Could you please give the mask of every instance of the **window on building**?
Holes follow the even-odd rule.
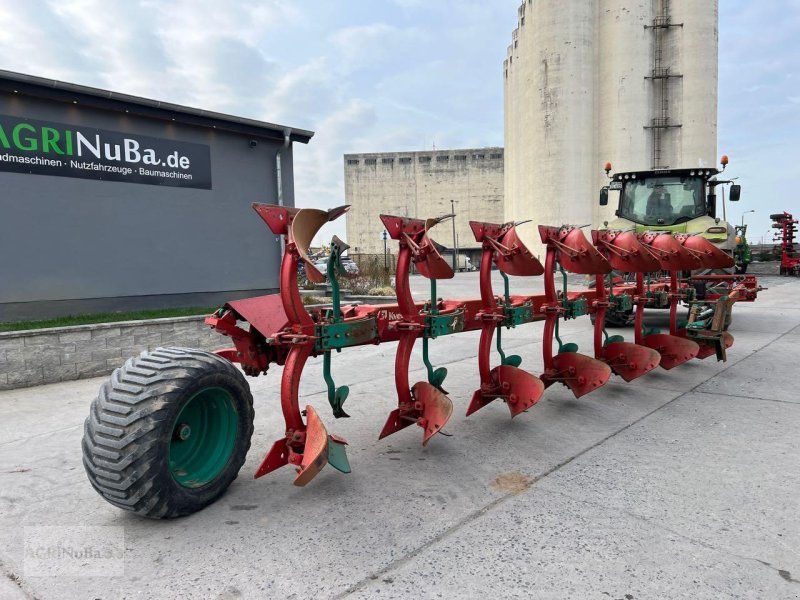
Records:
[[[368,158],[364,161],[366,165],[375,165],[377,161],[376,160],[375,158]]]
[[[501,159],[503,158],[503,154],[501,153],[493,153],[491,154],[490,155],[490,159]]]
[[[391,164],[395,161],[394,160],[393,158],[382,158],[381,162],[383,163],[381,164]]]
[[[412,158],[410,157],[400,157],[399,159],[399,163],[402,164],[409,164],[412,162]]]
[[[422,163],[430,163],[431,161],[431,157],[429,156],[420,156],[419,158],[419,162]]]
[[[467,160],[467,156],[465,155],[455,155],[454,158],[454,160],[459,161],[465,161]]]
[[[483,153],[479,154],[473,154],[473,160],[481,160],[485,159],[485,154],[481,154]]]
[[[449,156],[445,155],[441,155],[436,157],[437,162],[448,162],[449,160]]]
[[[347,162],[348,165],[358,165],[360,161],[357,159],[348,159]]]

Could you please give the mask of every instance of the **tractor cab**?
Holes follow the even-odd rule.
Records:
[[[608,205],[610,192],[618,191],[618,205],[615,214],[617,218],[606,225],[609,229],[632,230],[637,232],[652,231],[667,231],[675,233],[699,234],[722,249],[732,253],[736,245],[734,227],[727,222],[725,215],[724,195],[718,207],[716,187],[732,181],[717,179],[722,171],[715,168],[691,169],[664,169],[645,171],[610,173],[611,165],[606,163],[606,172],[611,182],[600,191],[600,206]],[[729,200],[739,201],[740,185],[731,185]],[[727,157],[723,157],[723,170],[727,162]]]

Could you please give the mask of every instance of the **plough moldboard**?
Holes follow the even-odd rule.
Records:
[[[466,331],[481,331],[477,355],[479,378],[465,414],[471,415],[492,402],[505,402],[512,418],[536,405],[547,388],[560,382],[578,398],[601,388],[614,374],[629,382],[659,367],[670,370],[693,358],[725,360],[734,338],[726,331],[733,303],[755,300],[759,287],[754,277],[742,275],[689,276],[689,272],[731,268],[734,260],[702,237],[654,231],[638,235],[631,231],[593,230],[588,238],[581,228],[568,225],[538,227],[546,252],[544,265],[521,243],[516,223],[469,223],[482,249],[479,298],[462,300],[442,299],[437,296],[437,280],[453,278],[453,270],[436,249],[429,231],[444,218],[427,220],[386,215],[380,216],[388,234],[399,245],[396,273],[396,305],[342,305],[339,294],[339,279],[347,275],[339,259],[348,246],[334,237],[325,275],[308,258],[309,245],[321,227],[348,211],[347,206],[326,211],[257,204],[252,206],[274,234],[285,237],[285,248],[280,271],[280,293],[229,302],[205,320],[208,325],[231,338],[233,345],[208,359],[239,364],[246,375],[257,376],[274,364],[284,365],[279,389],[286,434],[274,442],[255,473],[257,478],[289,464],[296,468],[295,485],[307,485],[327,463],[343,472],[350,472],[344,440],[328,431],[317,411],[310,405],[301,410],[298,393],[301,374],[308,357],[321,356],[333,417],[348,417],[344,406],[349,389],[334,383],[331,356],[351,346],[398,342],[394,365],[397,405],[390,411],[378,437],[383,438],[415,425],[422,429],[422,444],[428,444],[447,423],[455,407],[445,388],[447,368],[433,366],[428,353],[432,340]],[[124,470],[115,478],[108,474],[110,459],[94,448],[103,441],[103,399],[111,400],[122,386],[147,369],[163,373],[174,360],[198,361],[163,349],[131,360],[113,376],[93,405],[84,440],[84,461],[93,484],[110,502],[148,516],[175,516],[198,510],[218,497],[232,480],[245,458],[242,454],[229,481],[215,494],[195,497],[181,489],[139,494],[136,485],[121,491],[110,484],[125,478]],[[190,485],[207,486],[217,481],[204,468],[181,458],[196,429],[204,432],[202,420],[181,417],[209,388],[180,400],[171,421],[169,460],[159,467],[178,479],[190,476]],[[535,375],[521,367],[521,357],[503,353],[502,330],[543,320],[543,372]],[[329,281],[332,289],[332,307],[307,310],[302,302],[297,276],[301,261],[311,282]],[[592,351],[584,355],[575,344],[561,341],[559,323],[588,315],[594,318]],[[605,323],[608,313],[634,318],[634,340],[606,334]],[[516,295],[511,293],[510,277],[544,277],[544,294]],[[644,328],[643,317],[646,307],[669,309],[669,332]],[[413,346],[420,341],[427,379],[409,385],[409,370]],[[409,285],[412,267],[430,282],[430,298],[422,303],[413,299]],[[593,289],[568,290],[567,272],[595,277]],[[229,418],[223,395],[200,407],[215,419]],[[236,410],[240,435],[248,435],[243,453],[249,448],[249,433],[240,421],[252,418],[252,406]],[[499,294],[492,289],[491,271],[497,267],[505,285]],[[678,321],[679,305],[689,305],[688,320]],[[140,383],[141,396],[153,397],[157,393]],[[493,367],[492,348],[500,359]],[[120,452],[114,460],[125,462]]]

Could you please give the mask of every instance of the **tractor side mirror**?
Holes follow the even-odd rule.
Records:
[[[600,191],[599,198],[599,206],[606,206],[608,203],[608,198],[609,190],[608,186],[604,186]]]
[[[731,186],[729,194],[729,201],[739,201],[741,192],[741,185],[735,184]]]

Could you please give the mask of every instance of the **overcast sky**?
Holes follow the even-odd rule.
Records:
[[[515,21],[519,0],[279,0],[239,2],[216,0],[148,0],[111,2],[107,0],[0,1],[0,68],[314,130],[316,134],[309,146],[295,144],[295,180],[297,205],[328,207],[343,203],[342,153],[392,151],[503,145],[502,63]],[[757,209],[747,216],[751,240],[758,241],[770,225],[768,214],[786,209],[800,214],[800,184],[794,176],[800,160],[800,0],[720,1],[719,150],[731,156],[730,176],[740,176],[743,200],[728,217],[737,223],[743,210]]]

